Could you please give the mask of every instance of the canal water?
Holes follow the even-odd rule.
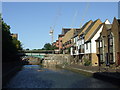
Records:
[[[24,65],[21,71],[18,72],[7,84],[4,88],[114,88],[118,87],[110,83],[106,82],[90,77],[85,76],[81,74],[75,73],[71,71],[66,70],[57,68],[43,68],[39,65]]]

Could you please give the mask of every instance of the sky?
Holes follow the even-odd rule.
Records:
[[[24,50],[25,49],[29,48],[30,49],[39,49],[43,48],[44,44],[47,43],[51,43],[51,36],[49,35],[50,29],[51,31],[50,27],[54,27],[54,41],[58,39],[58,34],[61,34],[62,30],[62,28],[72,28],[70,27],[76,28],[80,28],[81,24],[84,25],[87,21],[91,20],[95,21],[96,19],[100,19],[103,23],[107,18],[112,24],[114,16],[115,17],[118,18],[118,2],[2,2],[2,12],[3,20],[11,27],[10,31],[13,33],[18,33],[18,39],[22,42]]]

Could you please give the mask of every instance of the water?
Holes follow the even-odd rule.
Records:
[[[17,73],[5,87],[6,88],[115,88],[118,86],[113,85],[110,83],[105,82],[94,78],[84,76],[80,74],[69,71],[63,69],[53,68],[43,68],[39,65],[25,65],[22,69],[22,70]]]

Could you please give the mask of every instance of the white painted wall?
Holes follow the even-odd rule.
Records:
[[[86,49],[86,44],[84,44],[84,39],[80,40],[82,39],[78,40],[78,36],[74,38],[74,43],[76,43],[76,45],[74,45],[78,47],[78,49],[76,50],[79,50],[80,49],[80,45],[84,45],[84,50],[85,54],[94,53],[96,53],[96,41],[95,40],[99,37],[103,27],[103,24],[101,27],[91,40],[91,42],[88,42],[88,49]],[[107,18],[104,23],[106,24],[110,24],[109,20]],[[79,53],[79,51],[76,51],[75,55],[76,54],[77,56]],[[71,52],[71,55],[73,55],[73,53]],[[71,47],[71,51],[74,49],[72,49]]]
[[[102,33],[103,26],[103,24],[98,31],[91,40],[91,53],[96,53],[96,41],[94,40],[97,40],[100,35],[101,31]]]
[[[109,20],[107,18],[105,21],[105,24],[111,24]]]
[[[69,48],[71,49],[70,52],[71,55],[73,55],[73,47]]]
[[[91,49],[90,51],[91,47],[90,44],[92,43],[89,42],[84,45],[85,49],[84,47],[85,53],[86,54],[87,54],[91,53]],[[88,49],[86,48],[86,44],[88,44]]]

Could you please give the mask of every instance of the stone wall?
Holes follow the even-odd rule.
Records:
[[[39,65],[41,61],[41,59],[39,58],[33,57],[29,57],[29,61],[28,59],[29,64],[34,65]]]
[[[65,65],[70,64],[70,63],[72,59],[71,55],[67,54],[46,54],[42,63],[43,66],[54,66],[58,65],[63,64]]]

